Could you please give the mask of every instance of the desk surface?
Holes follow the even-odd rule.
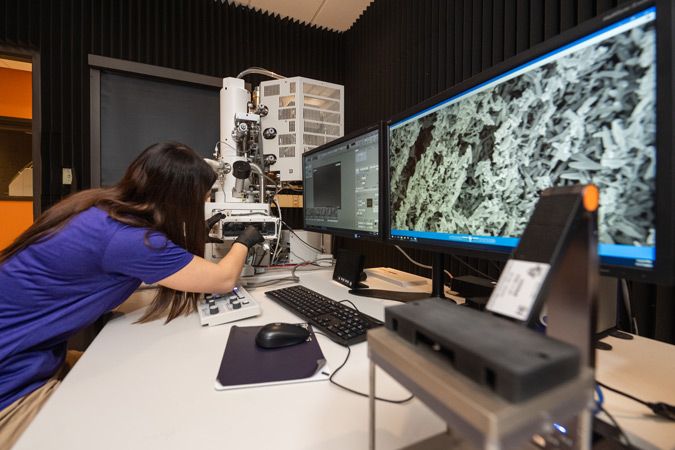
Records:
[[[606,385],[648,402],[664,402],[675,406],[675,346],[636,336],[631,341],[609,336],[602,341],[612,345],[613,349],[609,351],[596,350],[596,380]],[[632,445],[645,449],[675,449],[675,422],[654,415],[648,407],[603,388],[604,406],[628,435]]]
[[[90,449],[160,449],[211,448],[344,449],[368,448],[368,399],[349,393],[326,381],[223,391],[215,391],[214,384],[231,324],[201,328],[197,314],[179,318],[166,325],[159,321],[141,325],[132,323],[141,316],[141,309],[153,295],[153,291],[140,291],[119,309],[123,314],[108,323],[50,399],[15,446],[15,450],[47,448]],[[649,401],[664,401],[675,405],[675,350],[672,346],[641,338],[626,341],[608,337],[615,350],[598,353],[597,380]],[[446,425],[417,399],[403,405],[377,402],[377,449],[401,448],[442,432]],[[654,418],[644,406],[605,391],[605,405],[636,444],[646,448],[675,449],[675,422],[668,423]],[[398,303],[350,295],[347,288],[331,280],[332,268],[309,272],[298,272],[302,284],[337,300],[349,299],[363,312],[380,319],[384,319],[384,308]],[[351,356],[345,367],[336,375],[336,381],[367,394],[369,386],[367,346],[365,342],[351,347]],[[262,315],[234,323],[243,326],[297,321],[297,317],[264,296],[264,292],[282,285],[248,290],[261,305]],[[377,369],[377,396],[402,400],[409,394],[386,373]],[[335,369],[345,360],[347,350],[320,335],[319,342],[330,366]],[[368,278],[372,288],[401,289],[386,282]]]
[[[179,318],[166,325],[162,321],[132,325],[142,314],[138,309],[153,293],[145,291],[137,294],[121,309],[126,313],[107,324],[54,394],[16,445],[15,449],[61,448],[76,449],[220,449],[224,448],[327,449],[350,449],[367,448],[369,425],[368,399],[351,394],[326,381],[223,391],[215,391],[214,385],[231,324],[201,328],[197,314]],[[378,403],[378,448],[398,448],[436,434],[446,429],[442,421],[417,399],[403,405]],[[397,302],[350,296],[346,287],[332,281],[331,269],[312,272],[298,272],[303,284],[337,300],[350,299],[361,311],[383,320],[385,307]],[[345,367],[335,376],[337,382],[367,394],[369,389],[367,342],[351,346],[351,356]],[[264,296],[264,291],[283,285],[257,289],[246,288],[261,305],[262,315],[234,323],[238,325],[260,325],[275,321],[297,322],[297,317]],[[378,396],[393,399],[405,399],[410,394],[382,371],[378,375]],[[348,350],[319,335],[319,342],[330,366],[336,369],[346,357]]]

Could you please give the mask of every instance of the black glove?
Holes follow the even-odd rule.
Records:
[[[206,237],[207,235],[206,242],[209,243],[223,243],[223,240],[210,236],[210,232],[214,225],[223,218],[226,216],[222,213],[218,213],[213,216],[210,219],[206,220]]]
[[[225,217],[225,215],[221,213],[217,213],[206,221],[207,230],[209,230],[219,221]]]
[[[246,245],[249,249],[253,246],[260,243],[264,242],[264,238],[258,231],[254,226],[248,226],[237,238],[234,243],[240,243]]]

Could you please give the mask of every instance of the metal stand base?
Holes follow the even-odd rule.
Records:
[[[526,401],[516,404],[510,403],[455,371],[449,362],[432,350],[422,346],[414,346],[385,328],[379,328],[368,332],[368,349],[370,360],[370,430],[369,449],[375,450],[376,421],[375,414],[375,366],[378,365],[441,417],[457,435],[443,434],[424,441],[430,446],[410,448],[436,448],[431,445],[440,445],[444,448],[468,448],[500,449],[526,446],[534,434],[552,432],[554,421],[571,421],[577,416],[585,417],[593,404],[594,372],[589,368],[582,369],[580,376]],[[590,427],[580,426],[578,436],[572,448],[587,448],[590,441]]]

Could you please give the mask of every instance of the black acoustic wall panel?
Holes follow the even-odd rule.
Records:
[[[216,88],[198,87],[103,71],[100,75],[100,186],[110,186],[120,181],[124,175],[128,166],[143,149],[157,142],[164,141],[176,141],[188,145],[204,158],[211,158],[219,138],[220,91]],[[95,167],[91,167],[92,185],[96,186]]]
[[[42,125],[40,143],[42,184],[41,205],[43,210],[71,192],[71,187],[61,185],[61,168],[72,167],[74,175],[73,189],[79,190],[90,187],[89,69],[87,63],[88,55],[92,54],[218,77],[236,76],[242,71],[253,66],[263,67],[286,76],[303,76],[344,85],[344,50],[342,33],[310,26],[288,19],[216,0],[0,0],[0,43],[36,51],[40,54],[40,110],[33,113],[40,116]],[[245,80],[256,85],[266,77],[250,76]]]
[[[349,132],[379,120],[384,120],[542,41],[629,0],[375,0],[345,34],[346,67],[345,80],[346,112],[345,132]]]

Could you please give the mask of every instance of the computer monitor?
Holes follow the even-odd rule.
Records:
[[[330,142],[303,154],[302,158],[303,176],[303,210],[305,230],[341,236],[377,240],[381,240],[381,212],[380,205],[381,177],[380,165],[382,138],[382,125],[379,123]]]
[[[387,242],[451,253],[505,260],[517,244],[543,189],[553,186],[592,183],[599,188],[598,232],[602,274],[661,284],[674,283],[674,238],[673,111],[673,4],[670,0],[631,2],[566,32],[507,61],[388,121],[387,182],[388,205]]]

